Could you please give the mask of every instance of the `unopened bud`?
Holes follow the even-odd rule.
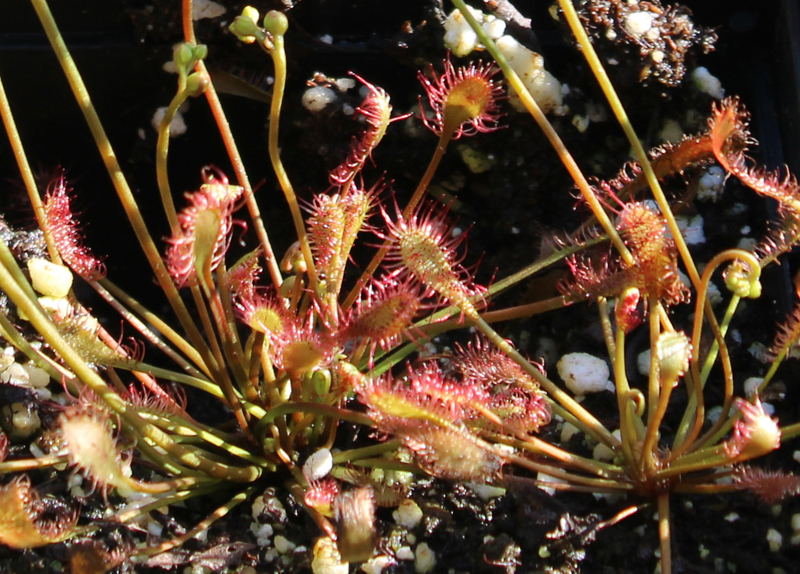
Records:
[[[173,60],[177,68],[181,69],[191,66],[193,62],[193,51],[191,45],[187,43],[181,43],[176,48],[173,55]]]
[[[241,15],[237,16],[229,28],[232,33],[241,41],[245,43],[252,43],[264,35],[263,30],[260,29],[257,23],[260,16],[258,10],[251,6],[246,6]]]
[[[283,36],[286,32],[288,28],[288,20],[285,15],[281,12],[273,10],[267,13],[263,22],[264,28],[274,36]]]
[[[744,268],[741,262],[736,261],[724,272],[724,277],[727,288],[736,295],[742,298],[748,298],[755,299],[761,296],[762,287],[759,280],[760,272],[760,268],[753,274]]]
[[[197,97],[204,93],[208,86],[209,80],[206,74],[196,72],[188,75],[186,89],[190,97]]]

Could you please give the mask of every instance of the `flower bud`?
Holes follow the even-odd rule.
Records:
[[[191,66],[193,62],[193,50],[190,44],[185,42],[178,45],[175,50],[173,56],[173,60],[177,68],[182,69]]]
[[[263,23],[265,29],[274,36],[283,36],[286,32],[288,28],[288,20],[282,12],[272,10],[266,14]]]
[[[736,295],[742,298],[748,298],[755,299],[761,296],[762,287],[759,279],[760,273],[760,269],[753,273],[748,272],[739,261],[735,261],[724,273],[724,277],[727,288]]]
[[[190,97],[197,97],[204,93],[208,86],[209,82],[208,76],[205,74],[196,72],[188,75],[186,89]]]
[[[246,6],[241,15],[236,16],[233,23],[229,26],[229,30],[241,41],[245,43],[253,43],[258,39],[264,36],[264,32],[259,28],[257,23],[260,16],[258,10],[251,6]]]

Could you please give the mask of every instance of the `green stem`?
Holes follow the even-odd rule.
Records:
[[[161,287],[192,343],[199,350],[207,349],[199,330],[194,323],[179,294],[146,226],[132,192],[127,182],[84,83],[53,18],[46,0],[31,0],[34,7],[88,125],[113,184],[144,253]]]
[[[392,452],[398,449],[402,444],[399,439],[392,439],[378,444],[360,448],[337,452],[333,456],[333,460],[334,464],[344,464],[353,462],[362,459],[382,455],[388,452]]]
[[[178,365],[192,376],[197,378],[210,377],[211,375],[200,354],[182,337],[157,315],[152,313],[108,279],[104,279],[100,281],[89,281],[90,284],[100,296],[110,304],[119,314],[152,344],[169,357]],[[142,318],[183,352],[203,373],[170,347],[143,322],[133,313],[138,313]]]
[[[609,491],[619,492],[620,491],[632,490],[633,486],[629,483],[624,481],[603,479],[583,476],[549,465],[537,462],[513,454],[504,456],[508,461],[513,463],[518,466],[562,480],[572,485],[584,485],[593,487],[604,492]]]
[[[6,461],[0,462],[0,475],[19,472],[25,472],[49,467],[60,464],[67,464],[69,459],[66,455],[46,455],[35,458]]]
[[[267,268],[276,289],[281,285],[283,279],[275,256],[251,185],[240,154],[214,85],[203,61],[199,60],[195,65],[196,71],[209,79],[205,94],[208,103],[211,110],[237,178],[238,183],[244,190],[244,195],[254,228],[263,252]],[[182,0],[182,19],[185,41],[196,45],[192,16],[192,0]]]
[[[241,482],[251,482],[260,476],[261,470],[255,467],[237,468],[210,461],[174,443],[168,436],[155,426],[147,423],[139,417],[134,409],[109,387],[95,371],[83,360],[78,351],[66,342],[50,319],[35,300],[28,297],[26,291],[18,285],[4,265],[0,265],[0,287],[14,303],[29,319],[30,323],[77,376],[83,382],[143,437],[149,438],[188,467],[197,469],[211,477]]]
[[[157,181],[164,211],[170,226],[171,232],[174,236],[180,232],[180,226],[169,183],[167,163],[170,137],[171,124],[179,108],[188,98],[189,94],[185,87],[185,73],[180,75],[178,92],[169,104],[159,125],[156,152],[156,169]]]
[[[502,70],[508,83],[519,97],[525,107],[535,120],[547,138],[576,184],[585,200],[627,265],[632,267],[635,263],[634,258],[622,240],[593,190],[575,161],[551,124],[518,76],[494,42],[485,32],[482,27],[467,9],[463,0],[453,0],[453,4],[459,9],[478,37],[480,41],[490,53]]]
[[[61,263],[61,259],[56,246],[50,227],[47,222],[41,198],[18,131],[2,81],[0,79],[0,112],[9,141],[29,197],[39,226],[43,233],[50,258],[55,263]]]
[[[285,90],[287,70],[284,37],[282,33],[276,33],[271,36],[273,45],[268,51],[273,60],[275,81],[273,87],[273,93],[271,102],[268,141],[269,156],[274,171],[285,196],[291,212],[298,239],[306,264],[309,277],[311,293],[318,293],[318,279],[310,246],[304,222],[297,198],[287,173],[280,158],[279,141],[279,132],[281,108]]]
[[[710,312],[710,305],[707,300],[707,292],[711,277],[718,267],[727,261],[744,261],[749,267],[751,280],[757,280],[761,269],[758,261],[752,253],[739,249],[729,249],[718,254],[707,264],[701,280],[697,298],[692,340],[693,349],[699,350],[703,316],[700,310],[707,307]],[[672,461],[692,446],[701,431],[704,418],[703,389],[705,381],[701,377],[699,361],[692,361],[692,379],[695,391],[688,405],[681,423],[671,457]],[[733,377],[728,349],[715,317],[711,311],[709,323],[715,336],[724,374],[724,390],[723,415],[703,437],[701,444],[716,433],[725,423],[733,398]],[[687,421],[691,420],[694,408],[694,424],[689,433],[685,431]],[[682,443],[676,442],[682,438]]]
[[[663,492],[658,495],[657,501],[659,532],[659,536],[661,551],[661,574],[671,574],[671,541],[669,492]]]

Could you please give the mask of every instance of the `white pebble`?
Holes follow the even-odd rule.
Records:
[[[444,24],[445,33],[444,38],[445,47],[449,49],[455,56],[462,57],[467,55],[473,51],[478,45],[478,38],[477,36],[459,10],[456,9],[449,14]],[[467,5],[467,8],[473,17],[479,21],[483,21],[483,13]]]
[[[651,352],[649,348],[639,354],[637,357],[637,370],[640,375],[647,376],[649,375]]]
[[[506,22],[503,20],[492,15],[485,15],[482,27],[488,36],[493,40],[500,38],[504,34],[506,26]]]
[[[709,282],[707,291],[706,295],[707,299],[712,306],[716,306],[724,301],[720,289],[713,282]]]
[[[396,564],[396,562],[389,556],[381,555],[372,558],[360,566],[360,569],[366,574],[380,574],[387,568]]]
[[[783,538],[780,532],[772,528],[768,530],[766,537],[769,545],[770,551],[774,552],[778,552],[782,545]]]
[[[653,22],[657,16],[655,13],[648,11],[638,11],[634,12],[631,12],[625,19],[623,26],[628,33],[635,38],[639,38],[651,30]]]
[[[302,97],[302,105],[313,114],[321,111],[332,102],[336,100],[336,94],[329,88],[321,86],[314,86],[305,91]]]
[[[506,493],[506,489],[499,487],[486,484],[479,484],[472,483],[468,484],[469,488],[483,500],[486,501],[502,496]]]
[[[692,79],[696,87],[702,92],[716,99],[720,99],[724,98],[725,93],[718,78],[714,77],[705,67],[698,67],[691,74]]]
[[[593,450],[593,459],[600,461],[610,461],[614,459],[615,454],[613,450],[609,447],[601,443],[598,443]],[[618,439],[621,439],[621,431],[618,429],[611,434]]]
[[[557,365],[559,375],[571,391],[576,395],[584,395],[599,392],[607,389],[609,384],[609,368],[605,361],[586,353],[571,353],[563,356]]]
[[[5,412],[11,415],[12,423],[15,430],[14,435],[21,438],[26,438],[30,436],[39,429],[41,425],[41,421],[38,414],[38,411],[34,408],[29,409],[24,403],[18,402],[10,405],[10,413],[7,412],[8,407],[3,408]]]
[[[409,561],[414,560],[415,556],[413,550],[408,546],[402,546],[396,551],[395,555],[398,560]]]
[[[725,180],[725,172],[720,166],[712,166],[700,177],[697,194],[698,201],[709,201],[716,202],[721,196],[723,192]]]
[[[511,67],[520,77],[525,86],[544,113],[553,112],[558,115],[564,115],[566,111],[563,105],[563,98],[562,85],[544,66],[544,60],[542,56],[530,50],[521,44],[513,37],[506,35],[496,41],[497,48],[507,59]],[[526,111],[516,94],[512,93],[509,98],[510,103],[519,111]]]
[[[566,483],[566,481],[560,478],[551,476],[546,474],[542,472],[538,472],[535,480],[548,483]],[[552,496],[555,494],[556,490],[555,486],[543,485],[538,485],[539,488],[546,493]]]
[[[429,547],[427,543],[423,542],[416,547],[415,556],[415,570],[417,574],[426,574],[434,569],[437,563],[436,556],[433,550]]]
[[[72,286],[72,273],[67,266],[57,264],[42,258],[32,258],[28,260],[27,266],[30,275],[33,288],[42,295],[57,298],[62,298],[67,296]]]
[[[304,477],[309,483],[323,478],[329,474],[333,467],[333,458],[329,449],[325,448],[316,451],[310,455],[303,466],[303,473]]]
[[[23,366],[18,363],[13,363],[0,374],[0,382],[17,386],[28,386],[29,382],[29,378],[28,371]]]
[[[672,144],[680,142],[683,138],[683,130],[678,122],[673,119],[667,119],[663,122],[662,127],[657,136],[661,143],[668,143]]]
[[[423,517],[423,512],[416,502],[410,499],[405,499],[393,513],[392,516],[396,523],[409,529],[415,528],[421,521]]]
[[[293,551],[297,545],[291,542],[282,535],[276,535],[273,542],[276,550],[282,554],[286,554]]]
[[[30,386],[38,388],[46,387],[50,381],[50,377],[46,371],[32,364],[25,364],[23,366],[28,375],[28,382]]]
[[[149,534],[155,537],[159,538],[163,531],[163,527],[159,523],[154,521],[150,521],[147,525],[147,530]]]
[[[560,441],[562,444],[568,442],[579,430],[577,427],[568,422],[565,422],[562,427],[560,437]]]
[[[677,222],[685,241],[689,245],[697,245],[705,243],[706,239],[703,232],[704,221],[701,215],[697,215],[693,218],[681,217],[676,217]]]
[[[272,525],[266,524],[252,523],[250,528],[256,538],[256,541],[259,546],[266,546],[270,544],[270,540],[274,532]]]
[[[353,88],[356,86],[356,82],[353,78],[349,77],[344,77],[336,80],[335,79],[335,83],[340,90],[344,92]]]
[[[216,3],[211,0],[194,0],[192,6],[192,19],[195,21],[205,19],[215,18],[225,14],[226,8],[220,4]]]
[[[170,124],[170,139],[184,134],[187,130],[187,126],[180,111],[177,111],[174,116],[172,121]],[[167,107],[159,107],[156,111],[151,119],[151,124],[154,130],[158,131],[162,120],[166,114]]]
[[[753,396],[757,391],[759,386],[763,383],[764,379],[759,377],[750,377],[744,381],[743,386],[745,397],[749,398]]]
[[[573,118],[572,123],[580,133],[584,133],[588,129],[590,122],[588,117],[576,114]]]
[[[313,550],[313,558],[311,566],[313,574],[348,574],[350,565],[346,562],[343,563],[335,541],[328,537],[321,537],[315,544]]]

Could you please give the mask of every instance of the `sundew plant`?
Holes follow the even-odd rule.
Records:
[[[578,3],[560,0],[552,11],[568,28],[631,147],[634,160],[604,181],[586,177],[549,118],[561,105],[537,87],[558,85],[536,55],[504,32],[500,20],[455,0],[446,21],[449,50],[419,72],[420,109],[413,112],[438,142],[413,191],[395,195],[391,175],[374,176],[373,150],[410,115],[394,112],[391,94],[355,69],[349,77],[365,94],[353,114],[360,128],[347,153],[311,194],[297,192],[282,159],[300,152],[281,145],[290,20],[285,13],[246,7],[230,22],[229,32],[271,66],[267,157],[277,185],[251,184],[206,60],[209,48],[196,40],[191,0],[182,2],[183,41],[173,51],[178,86],[158,125],[152,194],[133,193],[93,103],[45,0],[31,0],[101,154],[125,215],[119,233],[132,232],[147,262],[141,281],[155,281],[169,308],[157,311],[137,300],[136,285],[119,285],[81,232],[86,223],[74,204],[82,189],[60,172],[43,186],[34,176],[5,93],[0,88],[0,111],[38,226],[38,232],[6,231],[0,253],[0,288],[8,299],[0,314],[0,334],[6,343],[2,379],[25,390],[10,409],[10,427],[0,435],[0,543],[19,550],[64,543],[72,572],[104,572],[122,565],[165,566],[160,560],[269,487],[285,489],[317,526],[311,567],[319,573],[384,557],[387,564],[400,561],[377,536],[380,509],[407,504],[420,477],[503,488],[520,483],[562,491],[618,495],[590,536],[644,509],[657,515],[661,573],[673,572],[672,501],[682,495],[750,490],[769,503],[797,493],[800,478],[750,465],[800,433],[800,423],[778,420],[765,408],[775,374],[800,339],[800,311],[776,328],[766,374],[745,394],[726,337],[744,301],[761,296],[761,269],[774,264],[800,240],[800,191],[793,176],[760,169],[749,157],[749,114],[735,96],[716,100],[699,132],[646,153],[639,141],[584,27],[619,26],[647,62],[641,74],[669,86],[681,83],[684,52],[690,40],[711,48],[710,34],[693,30],[687,11],[653,4]],[[546,255],[520,244],[529,261],[523,269],[499,269],[489,284],[479,284],[463,230],[454,223],[455,197],[433,190],[438,167],[460,139],[488,137],[508,126],[543,132],[576,187],[546,193],[575,194],[586,216],[580,230],[564,229]],[[674,212],[692,201],[692,193],[673,197],[662,190],[661,182],[711,164],[779,206],[767,236],[749,249],[732,245],[699,262],[690,251]],[[576,356],[553,365],[525,355],[497,331],[512,321],[559,313],[575,305],[598,317],[606,356],[583,368],[569,368]],[[182,194],[170,187],[170,132],[180,108],[189,100],[212,111],[233,171],[197,163],[198,188]],[[147,517],[199,499],[216,501],[205,516],[155,540],[140,534]],[[557,295],[520,304],[503,293],[553,270],[562,274]],[[90,286],[126,324],[124,338],[111,335],[73,288]],[[613,416],[595,413],[581,395],[604,367],[615,397]],[[277,254],[262,211],[282,210],[292,229],[291,247]],[[632,339],[649,341],[644,385],[631,383]],[[103,526],[87,514],[100,503],[103,521],[120,525],[128,534],[113,548],[96,536]],[[558,421],[595,444],[594,455],[544,431]],[[187,389],[225,414],[217,424],[196,420]],[[169,234],[156,237],[139,204],[160,202]],[[52,483],[82,486],[61,498],[45,494]],[[41,411],[45,424],[28,432],[19,430]],[[456,344],[436,346],[437,336],[451,334]],[[517,23],[522,15],[512,10],[499,15]],[[330,90],[333,82],[320,76],[315,86]],[[513,114],[506,99],[525,111]],[[726,288],[714,294],[712,279]]]

